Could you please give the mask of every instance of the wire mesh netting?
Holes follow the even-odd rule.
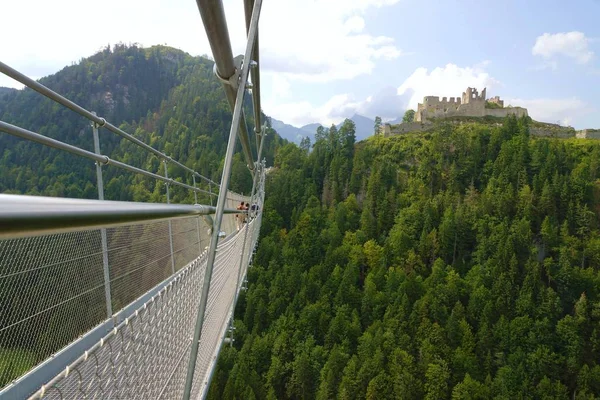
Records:
[[[181,270],[174,280],[129,318],[114,329],[111,333],[63,372],[45,388],[37,393],[34,398],[54,399],[95,398],[126,399],[169,399],[182,397],[190,354],[191,340],[206,267],[206,252]],[[249,233],[244,245],[244,232],[240,231],[219,245],[213,272],[192,393],[195,398],[208,385],[208,374],[217,357],[219,345],[228,327],[241,275],[245,273],[251,252],[257,236],[260,222],[255,221],[248,225]],[[242,261],[242,273],[238,271]]]
[[[224,263],[215,266],[211,283],[211,290],[201,337],[200,348],[195,371],[192,391],[193,395],[202,394],[202,399],[208,390],[210,381],[210,374],[217,361],[220,341],[225,335],[228,327],[227,323],[233,314],[233,307],[237,293],[242,285],[257,242],[261,223],[261,214],[257,218],[245,226],[249,232],[240,231],[237,236],[236,252],[231,255],[233,262],[240,260],[242,264],[239,270],[233,271]],[[245,241],[245,246],[242,254],[242,245]],[[212,291],[213,286],[219,290]]]
[[[197,257],[208,243],[207,231],[208,227],[205,222],[199,218],[187,218],[172,221],[122,227],[107,230],[108,243],[119,243],[108,251],[108,258],[110,269],[110,283],[112,303],[115,309],[120,309],[165,279]],[[171,255],[169,233],[169,222],[172,226],[173,259]]]
[[[49,359],[66,346],[78,341],[91,330],[108,322],[110,314],[123,317],[115,321],[123,321],[66,369],[56,372],[57,376],[35,394],[34,398],[168,398],[181,397],[185,381],[191,341],[206,264],[206,256],[210,238],[211,218],[187,217],[165,221],[0,241],[0,387],[18,386],[27,376],[37,373],[32,368]],[[216,359],[220,342],[226,331],[237,292],[260,228],[260,220],[256,219],[238,232],[238,215],[224,215],[221,231],[227,235],[218,246],[193,389],[196,394],[207,387],[207,377]],[[129,304],[141,305],[139,297],[146,294],[143,305],[130,315],[120,313]],[[244,198],[228,196],[227,207],[232,208]],[[147,301],[151,288],[156,295]]]
[[[103,272],[103,258],[100,231],[96,230],[20,239],[0,241],[0,347],[2,367],[0,384],[3,386],[107,318]]]

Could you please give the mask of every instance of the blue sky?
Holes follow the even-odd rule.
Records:
[[[466,87],[488,88],[488,96],[500,95],[508,104],[526,106],[534,119],[571,125],[577,128],[600,127],[600,0],[547,1],[401,0],[265,0],[261,20],[262,91],[264,111],[269,115],[297,126],[312,122],[333,123],[358,112],[369,117],[397,118],[408,107],[415,107],[424,95],[459,96]],[[12,2],[2,7],[8,31],[23,33],[0,43],[0,59],[37,79],[93,53],[108,43],[168,44],[196,55],[210,53],[195,2],[190,0],[105,0],[102,9],[122,11],[95,22],[77,0],[59,0],[51,3],[38,0]],[[224,0],[235,54],[243,53],[245,35],[242,1]],[[39,10],[27,24],[38,28],[23,32],[22,15],[32,6]],[[41,17],[50,17],[57,29],[41,31],[47,23]],[[0,85],[18,87],[18,83],[0,77]]]

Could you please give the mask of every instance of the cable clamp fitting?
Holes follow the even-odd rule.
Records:
[[[239,78],[240,72],[239,74],[240,69],[236,67],[234,74],[228,78],[226,78],[220,75],[217,69],[216,62],[213,66],[213,72],[214,74],[221,83],[232,86],[232,87],[236,88],[238,84]]]

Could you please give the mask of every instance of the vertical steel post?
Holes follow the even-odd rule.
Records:
[[[101,239],[103,263],[103,269],[105,292],[105,296],[107,315],[108,318],[112,318],[112,306],[110,282],[110,276],[108,256],[107,239],[106,228],[100,229],[101,235]],[[96,168],[97,182],[98,196],[99,200],[104,200],[103,179],[102,168],[100,163],[96,161]],[[98,127],[97,123],[93,122],[92,125],[93,130],[94,152],[100,155],[100,148],[98,131]],[[93,115],[96,115],[96,112],[92,112]]]
[[[198,204],[197,193],[196,189],[195,191],[194,189],[194,204]],[[196,182],[195,175],[192,175],[193,179],[193,184],[195,190],[196,188]]]
[[[198,257],[202,254],[201,238],[200,229],[200,217],[199,215],[196,219],[196,223],[198,240],[199,252]],[[195,191],[194,190],[195,204],[198,204],[197,197],[197,192]],[[195,189],[196,187],[196,182],[194,174],[193,176],[193,185]]]
[[[169,234],[170,248],[172,267],[172,272],[174,275],[175,271],[174,249],[173,247],[172,222],[170,219],[168,222]],[[169,183],[165,183],[166,188],[167,204],[170,204],[170,198]],[[168,180],[168,168],[167,161],[163,160],[165,175],[165,176]]]
[[[212,275],[220,229],[226,201],[233,157],[243,109],[243,101],[246,90],[252,49],[255,41],[262,0],[255,0],[248,37],[244,60],[248,61],[243,64],[240,80],[237,84],[235,101],[233,109],[233,116],[226,153],[217,203],[213,230],[211,238],[200,301],[196,320],[183,396],[184,400],[190,399],[201,334],[204,323],[204,316],[206,308]],[[217,4],[222,7],[221,1]],[[200,10],[204,17],[202,8]]]

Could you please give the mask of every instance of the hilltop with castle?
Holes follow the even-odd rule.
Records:
[[[422,122],[429,121],[433,118],[445,118],[458,116],[477,117],[493,116],[494,117],[505,117],[510,114],[514,114],[519,117],[528,115],[527,109],[520,107],[504,107],[504,101],[497,96],[488,100],[486,98],[486,88],[482,89],[481,96],[476,89],[469,87],[462,93],[462,97],[458,98],[450,97],[448,100],[445,96],[441,99],[436,96],[428,96],[424,97],[423,103],[419,103],[415,116],[415,122]]]
[[[413,132],[419,132],[426,131],[432,128],[435,121],[485,118],[489,120],[500,119],[512,114],[519,118],[528,116],[528,110],[522,107],[504,106],[504,101],[498,96],[486,99],[486,87],[480,93],[474,88],[468,87],[461,97],[446,97],[430,96],[424,96],[423,103],[419,103],[412,122],[405,122],[392,126],[388,124],[382,125],[382,132],[384,136]],[[572,137],[600,139],[600,129],[585,129],[577,132],[571,127],[564,127],[556,124],[538,123],[536,127],[530,127],[531,134],[535,136],[548,136],[566,138]]]

